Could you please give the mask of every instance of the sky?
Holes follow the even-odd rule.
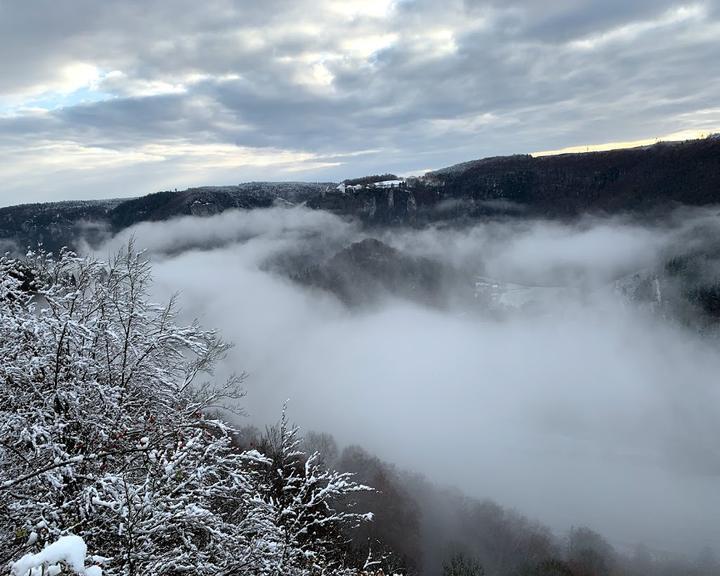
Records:
[[[387,170],[404,176],[484,156],[552,151],[697,136],[720,130],[720,0],[678,2],[669,0],[500,0],[265,0],[103,0],[0,0],[0,178],[3,182],[0,205],[39,201],[137,196],[159,190],[263,180],[333,181]]]

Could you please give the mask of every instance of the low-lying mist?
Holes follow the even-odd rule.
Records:
[[[183,313],[219,330],[235,346],[222,369],[247,372],[246,420],[260,426],[276,421],[286,399],[293,419],[304,428],[331,432],[341,444],[359,444],[382,458],[480,498],[491,498],[561,531],[583,524],[601,532],[619,549],[630,549],[641,541],[655,550],[692,554],[720,540],[720,450],[716,447],[720,431],[720,345],[715,337],[657,311],[657,306],[633,300],[619,287],[623,279],[658,268],[678,245],[687,246],[720,230],[714,212],[685,214],[651,227],[618,219],[587,219],[570,224],[535,221],[497,221],[468,226],[369,231],[320,211],[278,208],[138,225],[124,232],[99,250],[103,257],[134,236],[137,247],[148,250],[154,262],[155,296],[160,301],[179,291]],[[431,301],[406,297],[401,289],[382,289],[357,307],[312,283],[297,281],[297,272],[324,266],[336,253],[365,238],[376,238],[409,259],[442,264],[444,297]],[[351,276],[350,284],[365,285]]]

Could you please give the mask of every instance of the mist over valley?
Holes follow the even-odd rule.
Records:
[[[0,374],[0,576],[720,576],[720,50],[720,0],[579,0],[574,1],[488,0],[142,0],[0,0]]]

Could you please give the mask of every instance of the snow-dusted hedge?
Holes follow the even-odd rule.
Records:
[[[177,324],[173,301],[162,307],[149,302],[150,264],[130,247],[109,264],[63,252],[57,260],[46,254],[30,254],[24,260],[0,259],[0,538],[0,568],[24,556],[28,562],[61,538],[76,535],[101,561],[105,576],[181,574],[348,574],[339,545],[341,527],[367,519],[367,515],[336,511],[336,502],[363,488],[346,475],[327,471],[299,450],[298,432],[282,418],[278,453],[269,456],[233,448],[231,427],[209,415],[210,410],[242,396],[240,376],[217,384],[211,369],[228,348],[214,332]],[[14,571],[24,576],[22,559]]]

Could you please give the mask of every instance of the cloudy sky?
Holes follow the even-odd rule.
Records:
[[[130,196],[203,184],[231,184],[247,180],[332,180],[385,171],[408,174],[488,155],[535,152],[587,145],[702,134],[720,129],[720,0],[679,2],[668,0],[444,0],[245,0],[71,0],[0,0],[0,178],[3,182],[0,205],[32,201]]]

